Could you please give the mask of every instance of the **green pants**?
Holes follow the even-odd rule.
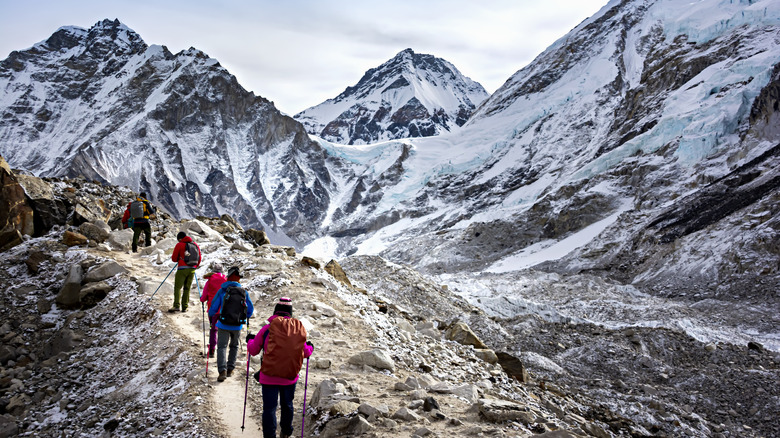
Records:
[[[174,300],[173,307],[178,309],[181,303],[181,310],[185,311],[189,304],[189,298],[191,285],[195,275],[195,268],[183,268],[177,270],[175,277],[174,294]],[[181,294],[181,302],[180,299],[180,292]]]

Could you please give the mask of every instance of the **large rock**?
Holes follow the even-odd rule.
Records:
[[[183,223],[178,230],[190,234],[194,233],[196,235],[191,235],[192,239],[197,241],[197,236],[205,237],[210,240],[217,241],[223,243],[227,243],[223,236],[218,232],[201,221],[196,219]]]
[[[445,333],[446,339],[448,339],[459,343],[463,345],[471,345],[478,349],[486,349],[488,348],[466,324],[462,322],[456,322],[449,327]]]
[[[67,230],[65,230],[62,237],[61,242],[68,247],[84,245],[88,243],[88,238],[84,235],[80,233],[74,232]]]
[[[99,302],[103,300],[114,287],[104,281],[100,281],[95,283],[90,283],[81,289],[79,295],[79,300],[81,307],[85,309],[93,307]]]
[[[331,438],[351,436],[359,436],[369,432],[373,429],[372,425],[360,415],[355,415],[350,417],[341,417],[335,418],[329,421],[321,433],[319,438]]]
[[[270,244],[270,241],[267,235],[264,231],[253,229],[247,229],[244,234],[247,238],[255,243],[260,246]]]
[[[83,270],[80,264],[73,264],[70,268],[69,273],[65,280],[65,281],[56,298],[56,301],[61,307],[72,308],[79,306],[81,285],[83,277]]]
[[[342,400],[348,399],[347,391],[344,384],[333,379],[326,379],[319,384],[315,390],[310,401],[310,406],[322,410],[329,410],[331,406]]]
[[[0,155],[0,252],[22,243],[24,235],[33,235],[35,230],[33,211],[26,199],[24,189],[19,183],[7,162]]]
[[[386,369],[392,372],[395,371],[394,362],[386,351],[379,349],[372,350],[359,353],[349,358],[348,363],[355,365],[363,366],[366,365],[378,369]]]
[[[100,243],[102,243],[109,239],[110,233],[110,228],[106,227],[102,227],[96,224],[89,222],[84,222],[79,227],[79,232],[86,237],[91,240]],[[106,223],[101,221],[104,225]]]
[[[528,373],[522,362],[517,358],[505,352],[497,352],[498,362],[507,374],[515,378],[524,383],[528,383],[529,379]]]
[[[85,222],[90,222],[95,223],[99,221],[108,222],[113,214],[102,199],[94,199],[88,198],[86,199],[80,199],[74,210],[73,219],[73,225],[79,225]]]
[[[111,232],[109,237],[108,242],[113,248],[124,251],[130,250],[132,246],[133,233],[133,229],[123,229],[121,230],[115,230]]]
[[[328,273],[347,287],[352,288],[353,286],[350,281],[345,272],[340,265],[336,260],[332,260],[326,264],[325,269]]]
[[[487,420],[494,423],[503,423],[509,421],[519,421],[525,424],[531,424],[535,422],[536,416],[529,407],[508,401],[498,400],[483,399],[478,402],[479,413]]]
[[[28,198],[28,202],[34,212],[34,220],[35,236],[41,236],[46,234],[56,225],[64,226],[67,222],[69,212],[68,207],[64,201],[55,197],[51,184],[40,178],[34,176],[21,174],[16,176],[19,182],[22,186]]]
[[[85,277],[85,281],[89,283],[94,282],[98,282],[114,276],[115,275],[129,272],[125,268],[114,261],[110,261],[90,270]]]

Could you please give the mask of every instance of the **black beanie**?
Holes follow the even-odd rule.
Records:
[[[292,307],[292,302],[290,298],[286,297],[281,297],[279,301],[275,306],[273,314],[280,316],[288,316],[292,317],[293,310]]]
[[[177,240],[180,240],[187,236],[185,232],[182,231],[177,234]]]

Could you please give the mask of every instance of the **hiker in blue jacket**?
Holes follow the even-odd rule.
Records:
[[[209,316],[219,315],[216,325],[218,330],[217,339],[217,361],[219,376],[217,380],[221,382],[232,375],[235,365],[240,335],[243,325],[253,314],[254,307],[249,295],[239,282],[242,277],[238,267],[231,267],[228,271],[227,281],[221,285],[213,300],[208,312]],[[228,343],[230,347],[226,361],[225,354]],[[240,300],[239,290],[243,292],[244,300]]]

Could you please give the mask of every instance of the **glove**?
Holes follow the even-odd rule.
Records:
[[[310,341],[306,341],[306,345],[310,346],[312,348],[312,352],[314,350],[314,346],[313,345]]]
[[[251,333],[247,333],[246,338],[246,340],[247,344],[251,339],[254,339],[256,335]]]

